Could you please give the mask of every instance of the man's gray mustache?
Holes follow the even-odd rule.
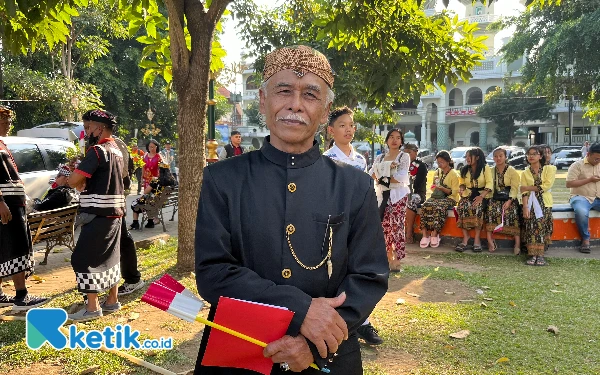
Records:
[[[303,124],[307,124],[307,121],[300,116],[296,114],[289,114],[289,115],[282,117],[278,117],[277,116],[276,121],[284,120],[299,121],[303,123]]]

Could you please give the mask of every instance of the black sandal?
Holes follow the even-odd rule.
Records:
[[[473,252],[479,253],[477,252],[482,252],[482,246],[480,245],[473,245]]]
[[[579,252],[587,254],[591,253],[591,249],[589,244],[587,245],[581,245]]]
[[[464,252],[468,245],[469,244],[460,243],[455,247],[455,251],[460,252]]]
[[[537,256],[530,256],[526,262],[525,262],[526,264],[531,266],[535,266],[537,262]]]
[[[543,256],[538,256],[536,262],[535,266],[546,266],[548,264]]]

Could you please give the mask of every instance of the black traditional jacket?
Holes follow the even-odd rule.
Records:
[[[195,249],[198,293],[213,306],[213,311],[220,296],[224,296],[286,307],[295,313],[287,334],[297,336],[313,297],[336,297],[343,291],[347,296],[345,303],[337,309],[352,334],[369,315],[387,290],[388,268],[384,238],[378,212],[373,182],[369,175],[351,166],[339,164],[321,154],[316,144],[304,154],[290,154],[280,151],[270,144],[268,136],[261,149],[216,163],[205,168],[197,218]],[[307,266],[316,266],[326,257],[329,247],[328,227],[332,229],[332,274],[329,278],[327,264],[313,271],[302,267],[292,254],[290,244],[300,262]],[[357,340],[347,340],[338,349],[339,355],[354,351],[360,356]],[[209,374],[242,374],[237,370],[199,368],[197,364],[196,373]],[[197,361],[199,365],[203,354],[206,336]],[[315,354],[314,345],[309,345]]]
[[[2,140],[0,140],[0,190],[2,193],[3,199],[8,206],[25,206],[26,196],[23,183],[19,176],[16,164],[9,150]]]

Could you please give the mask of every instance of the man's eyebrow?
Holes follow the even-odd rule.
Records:
[[[285,87],[290,87],[293,85],[290,83],[284,82],[281,82],[277,83],[274,87],[274,88]]]
[[[307,89],[319,92],[321,92],[321,90],[320,86],[311,84],[310,84],[306,85],[306,87]]]

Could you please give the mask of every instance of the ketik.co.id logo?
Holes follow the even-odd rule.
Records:
[[[54,348],[58,350],[66,348],[75,349],[99,349],[103,346],[109,349],[172,349],[172,338],[147,339],[140,343],[139,339],[140,331],[132,330],[129,325],[118,325],[114,328],[106,326],[103,331],[93,330],[88,331],[80,330],[73,324],[68,327],[69,334],[68,338],[59,330],[67,320],[68,316],[65,310],[49,308],[28,310],[26,317],[26,344],[30,349],[37,350],[46,342]]]

